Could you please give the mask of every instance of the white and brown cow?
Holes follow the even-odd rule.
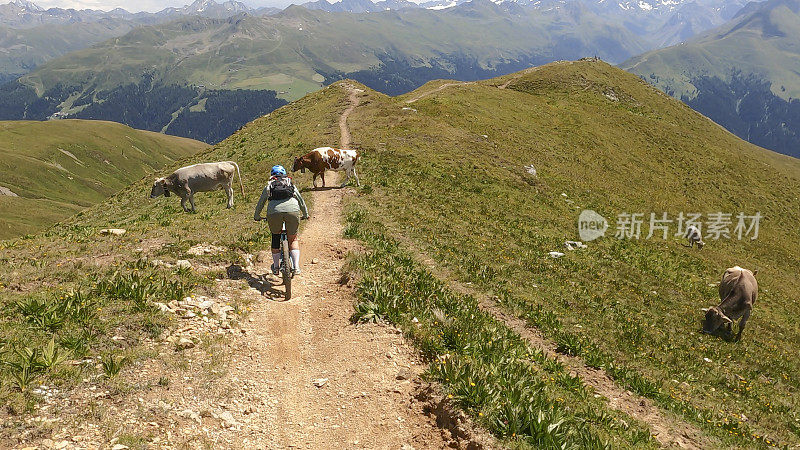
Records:
[[[758,285],[755,277],[758,273],[736,266],[725,270],[719,288],[719,295],[721,302],[718,306],[703,309],[706,313],[703,328],[704,333],[715,334],[723,327],[729,338],[732,333],[731,326],[734,320],[741,318],[736,340],[740,339],[758,294]]]
[[[182,167],[166,177],[156,179],[151,190],[150,198],[162,196],[169,197],[171,192],[181,197],[181,205],[186,212],[190,211],[186,206],[186,199],[190,202],[192,212],[195,212],[194,193],[199,192],[207,192],[221,189],[225,190],[227,197],[227,208],[231,208],[233,204],[233,191],[232,186],[234,174],[238,174],[242,195],[244,195],[243,185],[238,165],[232,161],[203,163]]]
[[[692,248],[696,243],[698,249],[702,249],[705,244],[702,239],[702,234],[699,228],[695,225],[689,225],[686,230],[685,237],[689,242],[689,244],[684,244],[684,246]]]
[[[313,181],[313,186],[316,187],[316,179],[319,174],[322,178],[322,186],[325,187],[325,178],[324,174],[325,170],[346,171],[346,178],[341,187],[346,186],[351,176],[355,178],[357,185],[361,186],[355,167],[360,157],[359,151],[354,150],[338,149],[330,147],[321,147],[315,149],[307,154],[295,159],[292,169],[293,172],[299,170],[303,173],[307,169],[314,174]]]

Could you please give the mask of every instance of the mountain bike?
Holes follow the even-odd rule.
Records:
[[[293,274],[291,267],[291,262],[289,245],[285,225],[284,223],[281,234],[280,257],[280,263],[279,270],[282,276],[283,283],[285,288],[285,300],[290,300]]]
[[[280,248],[279,246],[280,253],[279,272],[282,278],[283,284],[285,287],[285,300],[289,300],[291,297],[291,287],[293,275],[288,239],[284,223],[280,237]],[[266,218],[260,218],[262,222],[266,223]]]

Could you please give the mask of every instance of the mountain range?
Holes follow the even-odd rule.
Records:
[[[111,38],[121,36],[139,26],[164,23],[188,16],[198,16],[214,18],[225,18],[239,14],[263,15],[278,12],[277,8],[250,8],[242,3],[230,0],[220,4],[210,0],[197,0],[193,3],[180,8],[167,8],[155,13],[141,12],[134,13],[118,8],[107,12],[87,9],[42,8],[26,0],[15,0],[10,3],[0,5],[0,83],[17,78],[31,71],[43,63],[73,51],[83,49]]]
[[[743,138],[774,150],[800,157],[800,83],[800,0],[770,0],[763,3],[749,5],[729,22],[679,45],[646,53],[623,63],[622,67],[639,75],[666,92],[680,99]]]
[[[0,7],[0,82],[15,78],[29,72],[42,63],[75,50],[85,48],[113,37],[121,36],[136,27],[163,23],[189,16],[223,19],[242,14],[256,16],[275,14],[281,10],[272,7],[253,8],[234,0],[218,3],[214,0],[197,0],[180,8],[170,7],[154,13],[144,12],[130,12],[121,8],[105,11],[86,9],[42,8],[27,0],[15,0]],[[680,42],[698,33],[718,25],[731,18],[745,4],[744,0],[649,0],[629,1],[587,0],[507,0],[506,2],[546,11],[559,8],[576,9],[579,5],[612,25],[624,27],[638,36],[647,49],[658,48]],[[343,0],[333,3],[323,0],[318,0],[302,4],[307,9],[335,12],[361,13],[423,8],[443,9],[463,4],[468,0],[431,0],[419,4],[406,0]]]
[[[643,39],[650,48],[657,48],[681,42],[701,32],[722,24],[733,17],[741,8],[747,4],[746,0],[621,0],[615,1],[601,0],[501,0],[494,3],[504,3],[511,2],[528,7],[545,10],[563,8],[572,3],[576,3],[612,24],[623,26]],[[350,12],[359,13],[412,8],[445,9],[466,3],[470,0],[432,0],[416,3],[405,0],[386,0],[375,2],[368,0],[342,0],[332,3],[325,0],[317,0],[301,5],[310,9],[319,9],[331,12]]]
[[[0,23],[18,28],[0,28],[0,82],[12,81],[0,88],[0,119],[92,118],[118,121],[135,127],[216,142],[251,119],[341,78],[352,78],[390,95],[402,94],[436,77],[469,80],[489,77],[556,60],[595,56],[617,63],[650,49],[681,42],[676,46],[647,53],[622,65],[684,101],[745,139],[785,153],[796,154],[798,109],[792,101],[800,91],[797,56],[796,0],[779,0],[746,4],[741,0],[642,0],[638,1],[552,0],[465,1],[412,3],[406,0],[344,0],[335,3],[319,0],[279,11],[267,8],[254,9],[235,1],[198,0],[189,5],[150,13],[145,12],[44,9],[23,0],[0,6]],[[226,113],[235,104],[235,114]]]
[[[214,143],[253,118],[341,78],[353,78],[391,96],[407,92],[435,78],[481,79],[560,59],[577,59],[591,54],[618,63],[646,49],[637,36],[620,26],[610,25],[576,2],[552,9],[527,8],[512,2],[496,4],[486,0],[477,0],[443,10],[417,8],[361,14],[333,13],[294,6],[272,16],[237,15],[224,19],[190,17],[162,24],[138,27],[125,35],[48,62],[31,73],[0,88],[0,119],[44,119],[52,117],[92,118],[119,121],[133,127],[176,134]],[[242,116],[231,115],[220,105],[233,106],[230,97],[240,95]],[[208,91],[229,98],[220,104],[202,100]],[[225,123],[218,134],[204,121]]]
[[[229,0],[219,3],[213,0],[196,0],[192,3],[179,8],[169,7],[154,13],[141,11],[137,12],[131,12],[119,7],[109,11],[87,9],[43,8],[27,0],[14,0],[9,3],[0,5],[0,25],[12,28],[29,28],[44,25],[52,25],[72,23],[84,23],[93,22],[105,19],[117,19],[130,20],[141,24],[148,23],[152,24],[174,19],[185,16],[200,16],[214,18],[224,18],[243,13],[254,15],[269,14],[280,10],[277,8],[266,7],[258,8],[251,8],[243,3],[233,0]]]

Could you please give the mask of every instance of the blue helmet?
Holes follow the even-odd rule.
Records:
[[[276,165],[272,167],[271,172],[271,176],[286,176],[287,172],[285,168],[281,165]]]

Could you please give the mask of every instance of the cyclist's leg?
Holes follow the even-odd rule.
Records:
[[[300,268],[300,245],[298,236],[298,232],[301,212],[285,213],[284,220],[286,227],[287,238],[289,242],[290,251],[292,263],[292,269],[297,272]]]
[[[277,269],[280,264],[280,240],[283,224],[283,213],[274,213],[267,216],[267,219],[271,235],[271,250],[273,262],[272,271],[273,273],[277,273]]]

